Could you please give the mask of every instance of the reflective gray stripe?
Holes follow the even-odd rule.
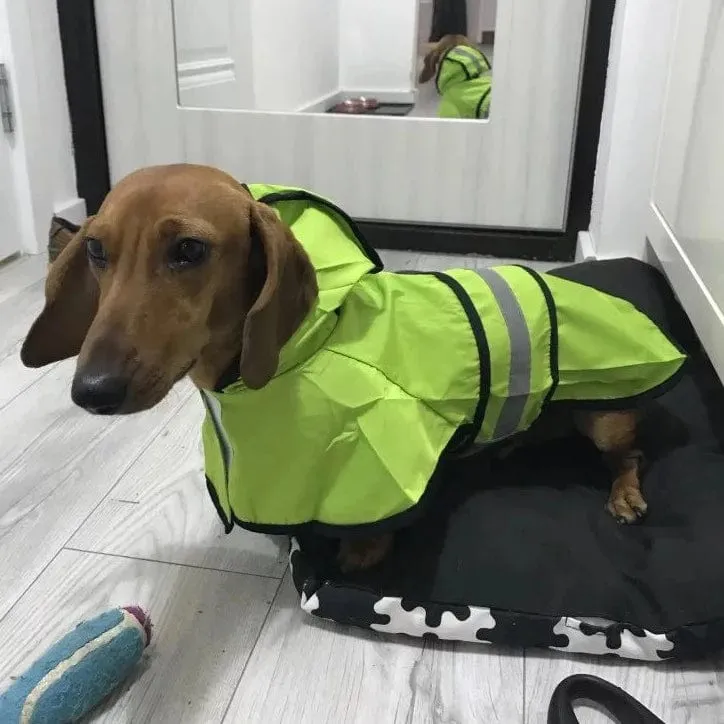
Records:
[[[200,390],[203,401],[214,428],[221,452],[225,475],[225,479],[224,484],[227,489],[227,499],[228,497],[228,483],[233,453],[233,449],[222,423],[221,418],[221,406],[217,399],[211,394],[204,390]]]
[[[511,352],[508,396],[504,402],[493,435],[493,440],[499,440],[511,435],[517,431],[530,393],[531,381],[531,344],[529,330],[523,311],[507,281],[493,269],[481,269],[476,271],[490,287],[499,306],[508,331]]]
[[[481,58],[470,49],[463,46],[456,46],[451,52],[451,56],[461,55],[469,59],[474,63],[477,75],[480,75],[488,69],[484,66]]]

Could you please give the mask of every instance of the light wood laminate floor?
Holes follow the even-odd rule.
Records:
[[[162,404],[150,412],[128,418],[98,419],[72,407],[69,392],[72,361],[37,371],[23,369],[18,357],[20,341],[41,305],[45,260],[31,256],[0,266],[0,690],[41,650],[78,621],[110,607],[137,602],[149,608],[155,623],[155,640],[136,676],[94,715],[92,721],[136,724],[194,722],[374,724],[402,722],[451,724],[545,722],[548,700],[557,682],[572,672],[594,672],[625,687],[670,724],[724,722],[724,674],[720,661],[693,667],[651,666],[479,646],[413,640],[342,628],[302,615],[288,575],[285,542],[239,531],[224,535],[204,488],[199,440],[200,403],[188,383],[179,384]],[[489,265],[485,258],[385,253],[389,268],[438,268]],[[582,723],[610,721],[595,711],[580,710]]]

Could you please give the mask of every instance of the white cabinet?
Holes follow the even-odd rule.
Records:
[[[647,235],[652,246],[697,331],[720,377],[724,380],[724,221],[724,0],[680,0],[655,174],[650,203]]]

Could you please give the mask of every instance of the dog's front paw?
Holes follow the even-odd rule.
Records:
[[[341,541],[337,558],[341,571],[345,573],[368,569],[378,564],[384,559],[391,549],[393,540],[393,534],[386,534],[372,538]]]
[[[645,516],[647,511],[647,505],[640,491],[639,487],[630,486],[626,487],[623,486],[613,489],[606,505],[606,509],[614,518],[618,522],[624,524],[634,523]]]

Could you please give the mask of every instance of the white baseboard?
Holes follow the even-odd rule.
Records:
[[[323,113],[336,104],[347,98],[360,97],[369,97],[377,99],[381,103],[385,103],[414,104],[416,100],[416,90],[384,91],[377,91],[366,89],[343,89],[319,98],[314,101],[299,108],[294,111],[296,113]]]
[[[387,90],[361,89],[357,89],[344,89],[343,93],[345,97],[369,97],[377,99],[381,103],[387,103],[400,104],[415,103],[416,99],[416,89]]]
[[[53,210],[54,215],[58,216],[75,224],[82,224],[85,220],[87,216],[86,204],[84,199],[80,198],[77,198],[55,204]]]
[[[597,259],[594,239],[589,231],[580,231],[578,234],[575,258],[575,262],[579,262]]]
[[[340,89],[331,93],[323,95],[310,103],[305,104],[292,112],[296,113],[323,113],[343,99],[344,95]]]

